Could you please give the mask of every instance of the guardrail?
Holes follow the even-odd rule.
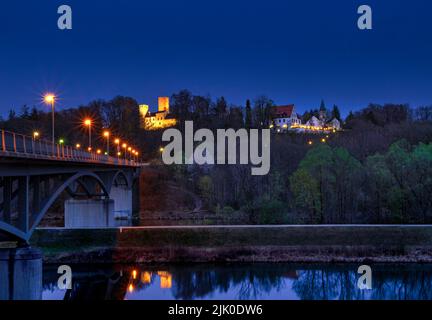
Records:
[[[54,160],[63,161],[70,161],[87,162],[109,164],[131,166],[138,166],[140,165],[137,161],[122,159],[118,158],[86,151],[62,144],[53,144],[52,142],[41,139],[36,139],[32,137],[3,130],[1,130],[1,143],[0,154],[10,156],[15,156],[29,158]]]

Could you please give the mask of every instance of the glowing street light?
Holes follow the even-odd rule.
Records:
[[[65,143],[64,139],[62,138],[60,139],[59,140],[59,144],[62,145]]]
[[[164,148],[162,147],[160,147],[159,151],[162,153],[164,150]]]
[[[81,148],[81,144],[77,143],[79,144],[76,144],[76,149],[80,149]]]
[[[120,139],[118,138],[117,137],[114,141],[115,145],[116,143],[117,149],[117,155],[119,158],[120,154]]]
[[[91,132],[92,120],[88,118],[84,120],[84,125],[88,127],[89,133],[89,148],[93,147],[92,146],[91,136]]]
[[[40,135],[38,131],[34,131],[33,134],[33,139],[36,140]]]
[[[55,142],[55,104],[56,96],[53,94],[49,93],[44,96],[44,100],[46,104],[51,105],[52,117],[52,143],[54,146]]]
[[[128,144],[124,143],[123,142],[122,147],[124,150],[124,159],[126,160],[127,149],[127,145]]]
[[[107,155],[109,155],[109,143],[110,133],[109,131],[105,131],[104,130],[103,135],[107,140]]]
[[[99,155],[103,152],[99,149],[97,151],[98,156]]]
[[[308,140],[308,144],[311,145],[314,143],[310,140],[309,142]]]

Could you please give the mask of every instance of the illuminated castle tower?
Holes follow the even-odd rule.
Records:
[[[169,97],[159,97],[158,100],[158,112],[168,112],[169,114]]]
[[[154,113],[149,112],[149,106],[144,104],[139,106],[139,110],[140,116],[141,128],[147,130],[158,130],[170,127],[176,125],[177,121],[169,112],[169,97],[158,97],[158,111]]]

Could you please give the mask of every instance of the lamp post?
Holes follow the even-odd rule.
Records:
[[[55,102],[56,96],[53,94],[46,94],[44,98],[44,100],[47,104],[51,105],[52,121],[52,143],[54,146],[55,142]]]
[[[104,136],[107,140],[107,154],[108,156],[110,151],[109,150],[110,145],[109,147],[109,144],[110,132],[108,131],[104,131],[103,136],[104,134]]]
[[[91,134],[91,130],[92,120],[90,119],[85,119],[84,121],[84,125],[88,127],[89,133],[89,149],[90,151],[92,147]]]
[[[114,140],[115,145],[116,143],[117,149],[117,156],[119,159],[120,153],[120,138],[119,140],[118,138]]]
[[[122,147],[124,150],[124,159],[126,160],[127,146],[127,144],[125,143],[123,143]]]
[[[40,135],[38,131],[34,131],[36,132],[33,132],[33,140],[36,140]]]

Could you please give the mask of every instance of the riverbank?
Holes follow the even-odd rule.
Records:
[[[381,225],[365,226],[354,225],[338,226],[181,226],[120,228],[102,229],[72,229],[50,228],[36,230],[30,244],[43,250],[45,262],[51,263],[153,263],[176,262],[330,262],[401,262],[432,263],[432,226],[385,226]]]

